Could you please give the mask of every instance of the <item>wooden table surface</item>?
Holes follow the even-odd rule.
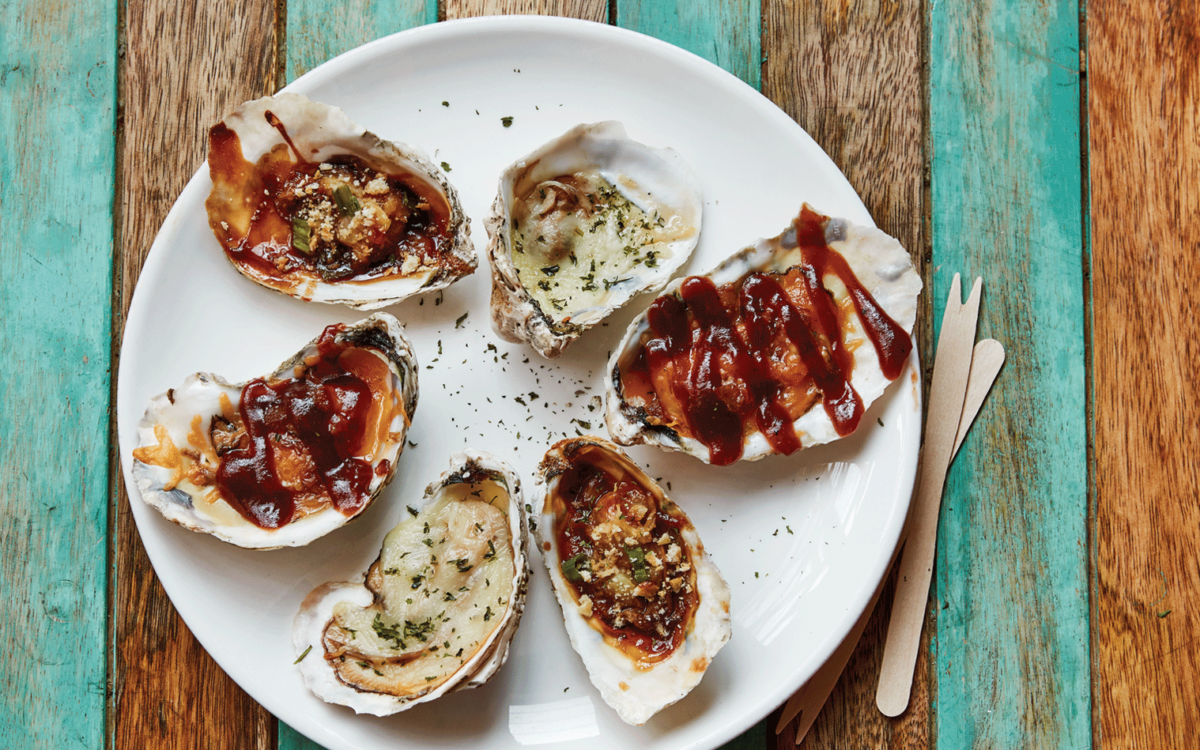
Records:
[[[843,169],[879,225],[909,248],[930,289],[919,325],[924,362],[953,272],[986,277],[980,333],[1003,341],[1010,359],[951,473],[943,508],[935,576],[911,708],[897,720],[884,719],[873,705],[890,584],[850,664],[807,741],[808,748],[1195,748],[1200,727],[1200,629],[1191,607],[1200,603],[1200,469],[1198,304],[1200,229],[1200,3],[1171,1],[983,0],[365,0],[10,0],[0,4],[0,504],[0,629],[0,746],[9,747],[300,749],[313,746],[246,696],[199,647],[158,585],[133,525],[114,447],[113,400],[124,315],[152,239],[181,187],[205,157],[206,128],[239,103],[268,93],[343,50],[416,25],[472,15],[518,12],[571,15],[653,34],[713,60],[763,92],[803,126]],[[789,731],[777,740],[764,722],[733,743],[737,748],[792,747]]]

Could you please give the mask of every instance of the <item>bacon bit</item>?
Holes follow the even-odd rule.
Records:
[[[668,581],[670,588],[675,592],[679,591],[683,583],[683,579],[679,576]]]

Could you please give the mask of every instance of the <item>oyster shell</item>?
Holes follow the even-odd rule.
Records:
[[[527,541],[519,477],[502,461],[490,454],[470,450],[451,455],[451,468],[425,490],[424,497],[384,539],[381,552],[360,583],[325,583],[307,595],[294,621],[293,640],[305,684],[323,700],[379,716],[394,714],[453,691],[481,686],[503,665],[523,611],[528,578]]]
[[[531,344],[545,358],[555,358],[577,337],[643,291],[660,289],[690,255],[697,243],[703,214],[697,177],[675,150],[651,148],[628,138],[620,122],[579,125],[510,166],[501,174],[498,194],[486,224],[493,281],[491,308],[493,329],[506,341]]]
[[[606,373],[606,425],[618,444],[644,443],[691,454],[710,464],[728,464],[739,459],[756,460],[771,453],[789,454],[802,447],[829,442],[852,433],[865,410],[901,372],[912,348],[911,333],[922,283],[902,245],[883,231],[824,216],[805,205],[786,231],[735,253],[706,276],[675,280],[631,325],[611,358]]]
[[[247,102],[210,130],[209,170],[214,185],[206,204],[211,228],[235,269],[256,283],[303,300],[345,305],[364,310],[382,307],[418,293],[441,289],[475,270],[477,261],[466,218],[455,191],[441,171],[417,148],[383,140],[350,121],[342,110],[288,92]]]
[[[378,313],[352,326],[334,325],[265,378],[234,385],[211,373],[195,373],[177,387],[153,398],[138,426],[138,447],[133,452],[132,472],[143,500],[173,522],[241,547],[263,549],[304,545],[357,517],[392,479],[417,402],[417,362],[399,321],[385,313]]]
[[[700,681],[710,662],[730,637],[729,588],[707,555],[692,523],[655,483],[614,444],[597,437],[586,436],[559,441],[546,455],[539,470],[546,491],[535,530],[573,648],[578,652],[603,699],[629,724],[640,725],[663,708],[685,697]]]

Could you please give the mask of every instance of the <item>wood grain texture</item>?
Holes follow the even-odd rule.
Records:
[[[609,0],[444,0],[444,20],[488,15],[519,14],[553,15],[577,18],[607,24],[609,13]]]
[[[275,90],[275,5],[273,0],[224,0],[200,3],[179,3],[172,0],[131,0],[122,8],[125,21],[124,52],[120,90],[123,109],[123,137],[119,143],[120,185],[121,273],[114,286],[122,317],[154,235],[180,190],[206,157],[208,128],[241,102]],[[112,543],[113,583],[112,745],[118,748],[226,748],[267,750],[273,746],[273,720],[232,682],[192,637],[158,584],[136,531],[122,484],[115,501],[116,527]]]
[[[340,0],[334,3],[323,0],[288,0],[286,4],[286,78],[289,82],[329,59],[372,40],[437,20],[438,12],[438,0],[399,0],[395,2],[380,2],[376,0]]]
[[[761,88],[761,2],[757,0],[617,0],[614,24],[658,38],[692,52],[726,69],[756,89]]]
[[[902,241],[928,284],[925,262],[926,252],[923,123],[925,100],[922,73],[922,9],[920,3],[865,2],[849,4],[827,0],[813,3],[794,0],[767,0],[762,9],[763,92],[796,120],[840,166],[881,229]],[[895,584],[891,575],[855,653],[804,743],[806,748],[925,748],[929,741],[927,645],[930,628],[925,629],[909,711],[897,720],[887,720],[874,707],[874,694]],[[926,362],[931,360],[927,309],[918,316],[918,341]],[[794,736],[786,729],[775,744],[781,750],[794,748]]]
[[[1151,2],[1130,4],[1093,0],[1088,5],[1088,51],[1092,274],[1094,502],[1094,747],[1111,748],[1194,747],[1200,721],[1200,573],[1196,552],[1200,547],[1200,405],[1195,394],[1200,368],[1196,345],[1200,242],[1200,8],[1195,2]]]
[[[0,540],[0,635],[5,646],[0,654],[0,747],[102,747],[105,730],[105,630],[108,463],[106,444],[108,431],[113,195],[113,149],[116,103],[116,19],[106,2],[80,2],[70,6],[18,1],[0,4],[0,278],[5,283],[0,305],[0,509],[5,524]]]
[[[979,336],[999,339],[1012,354],[953,467],[942,506],[934,598],[937,614],[934,653],[935,737],[938,748],[1083,748],[1091,743],[1086,540],[1086,431],[1081,164],[1080,156],[1078,6],[1075,0],[940,0],[929,10],[931,191],[933,294],[938,320],[954,272],[985,277]]]

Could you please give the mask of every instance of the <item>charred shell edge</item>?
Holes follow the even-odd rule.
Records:
[[[358,347],[374,349],[385,356],[399,382],[399,390],[404,406],[406,418],[388,474],[373,488],[369,499],[355,515],[347,517],[331,508],[273,531],[248,525],[240,527],[262,544],[240,543],[210,520],[196,516],[191,496],[178,488],[165,492],[154,476],[158,468],[132,458],[131,469],[143,501],[170,521],[189,530],[209,534],[226,543],[247,549],[266,550],[303,546],[360,517],[393,478],[405,446],[405,439],[418,402],[418,366],[415,354],[401,324],[389,313],[376,313],[337,335],[339,340],[348,341]],[[274,370],[270,377],[279,378],[287,375],[315,349],[319,335]],[[310,520],[325,516],[334,521],[313,536],[288,539],[281,533],[290,528],[295,532],[296,524],[315,526]],[[138,426],[139,432],[156,424],[151,414],[162,400],[174,403],[174,388],[153,398]],[[201,382],[212,382],[219,388],[238,391],[230,399],[236,403],[243,384],[233,384],[212,373],[197,373],[192,376]]]
[[[332,607],[339,601],[350,601],[362,607],[375,604],[375,596],[364,586],[367,572],[382,556],[382,540],[380,554],[359,577],[357,583],[327,583],[317,587],[305,599],[293,622],[293,644],[305,685],[326,702],[348,706],[357,712],[381,716],[394,714],[449,693],[479,687],[485,683],[506,663],[511,642],[523,615],[530,572],[528,557],[528,532],[523,510],[523,495],[520,478],[504,461],[489,453],[468,449],[451,455],[451,467],[437,480],[426,486],[423,496],[412,506],[420,512],[434,498],[442,487],[466,481],[468,475],[477,472],[504,483],[509,493],[508,514],[514,549],[514,584],[511,605],[506,611],[502,624],[492,631],[488,642],[446,682],[436,688],[423,690],[412,696],[395,696],[360,690],[341,681],[323,658],[323,634],[332,618]],[[326,681],[334,692],[318,692]]]

